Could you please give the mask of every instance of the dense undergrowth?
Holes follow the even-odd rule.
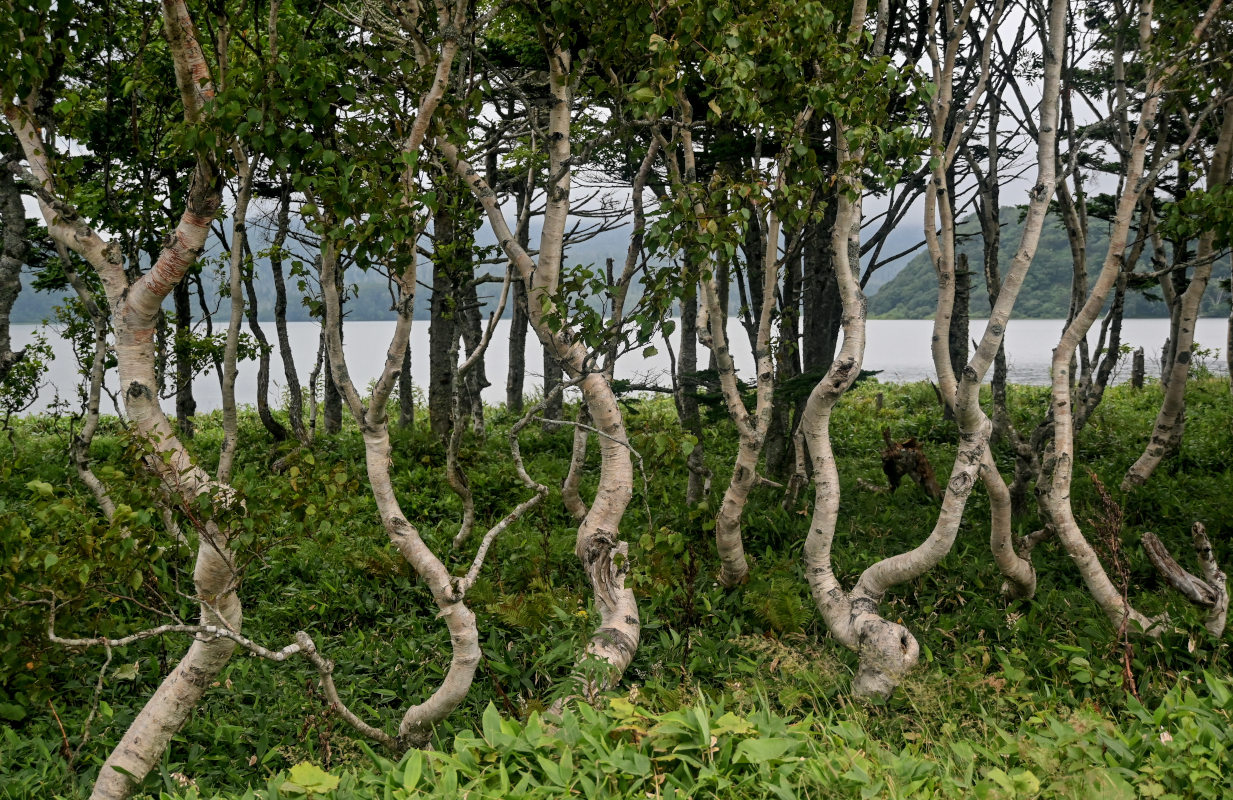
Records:
[[[1120,545],[1134,600],[1147,612],[1167,610],[1176,625],[1159,642],[1134,640],[1128,679],[1123,649],[1056,542],[1036,548],[1039,594],[1030,602],[1005,602],[988,547],[988,501],[973,495],[955,549],[938,569],[890,595],[887,615],[908,624],[922,644],[922,664],[886,705],[855,701],[848,691],[855,658],[829,639],[811,605],[800,564],[810,498],[785,511],[777,490],[758,488],[745,514],[746,546],[754,561],[750,583],[732,592],[717,586],[710,510],[684,507],[685,438],[669,402],[630,400],[624,408],[644,474],[622,528],[635,559],[632,577],[643,616],[643,642],[619,690],[556,719],[545,714],[593,626],[585,579],[572,552],[574,528],[557,494],[500,537],[468,601],[478,616],[484,659],[467,702],[434,732],[433,748],[392,763],[363,743],[328,708],[306,663],[275,664],[237,653],[142,789],[148,797],[818,797],[1225,797],[1232,768],[1230,646],[1207,636],[1195,611],[1159,581],[1137,543],[1143,531],[1156,531],[1187,564],[1189,526],[1201,519],[1228,570],[1233,516],[1233,412],[1227,380],[1207,379],[1191,386],[1183,448],[1138,493],[1122,497],[1115,488],[1142,446],[1161,396],[1156,389],[1113,388],[1078,442],[1078,456],[1112,490],[1124,513]],[[148,480],[133,468],[135,447],[112,420],[95,442],[96,469],[122,504],[115,524],[108,526],[68,464],[66,419],[17,420],[10,443],[0,440],[0,594],[4,595],[0,661],[0,797],[83,798],[107,752],[188,642],[168,637],[105,652],[73,652],[47,642],[46,592],[74,600],[56,619],[60,635],[119,635],[166,621],[168,610],[192,620],[190,553],[163,533]],[[269,647],[282,647],[302,627],[335,662],[340,691],[349,702],[392,728],[403,707],[431,692],[448,663],[448,636],[428,595],[386,541],[364,478],[362,444],[353,430],[317,440],[311,451],[272,445],[254,416],[244,418],[235,483],[246,502],[240,526],[246,635]],[[940,475],[948,473],[956,434],[927,385],[888,386],[866,381],[840,403],[832,426],[844,487],[835,565],[847,585],[872,560],[910,548],[927,534],[937,509],[914,484],[889,495],[858,488],[858,479],[880,484],[881,429],[922,440]],[[406,511],[438,553],[449,553],[461,506],[444,481],[444,452],[422,427],[395,433],[394,475]],[[495,520],[528,494],[513,476],[503,434],[513,419],[494,408],[487,440],[468,439],[462,455],[482,520]],[[560,486],[573,432],[532,427],[521,436],[528,470],[545,484]],[[719,410],[705,427],[708,462],[720,477],[730,468],[737,438]],[[1080,469],[1075,480],[1075,513],[1085,525],[1103,513],[1091,479]],[[1011,394],[1018,425],[1034,425],[1048,393],[1021,386]],[[206,464],[217,460],[218,417],[205,417],[191,447]],[[450,558],[459,573],[469,563],[474,543]],[[1011,456],[997,453],[1007,475]]]

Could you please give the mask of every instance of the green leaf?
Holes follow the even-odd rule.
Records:
[[[501,738],[501,718],[493,703],[490,702],[483,713],[482,718],[482,725],[484,737],[489,744],[495,745]]]
[[[424,763],[424,756],[421,750],[411,750],[406,759],[402,780],[403,788],[410,790],[415,789],[419,782],[423,771]]]
[[[330,774],[314,764],[306,761],[293,766],[288,773],[291,792],[301,788],[304,792],[322,793],[333,790],[339,785],[340,779]],[[284,788],[288,788],[288,784],[284,783]]]
[[[138,663],[126,664],[113,671],[112,676],[114,679],[122,681],[133,681],[137,679],[138,675]]]
[[[17,722],[23,720],[26,716],[26,712],[23,707],[15,704],[7,703],[0,703],[0,718],[13,722]]]
[[[737,745],[734,757],[734,762],[755,764],[782,758],[796,747],[798,743],[790,739],[771,737],[772,738],[748,739],[742,741]]]

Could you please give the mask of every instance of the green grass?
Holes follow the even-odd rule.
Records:
[[[337,781],[337,798],[457,797],[1219,797],[1230,773],[1230,646],[1205,635],[1197,612],[1160,583],[1137,543],[1142,531],[1153,530],[1189,565],[1188,529],[1202,519],[1227,570],[1231,557],[1233,414],[1227,380],[1199,380],[1188,392],[1188,426],[1181,453],[1123,503],[1133,602],[1148,612],[1168,611],[1176,626],[1158,642],[1136,642],[1132,663],[1140,700],[1127,694],[1115,632],[1093,605],[1062,548],[1048,541],[1033,553],[1041,584],[1032,602],[1004,602],[988,551],[988,503],[974,493],[953,551],[935,571],[893,591],[882,608],[911,628],[922,644],[922,664],[885,705],[857,701],[848,692],[856,659],[830,639],[812,606],[799,563],[810,498],[785,511],[775,490],[756,489],[744,517],[752,580],[732,593],[716,585],[710,509],[685,508],[683,439],[670,405],[658,400],[627,403],[627,423],[646,470],[623,524],[643,621],[643,642],[619,690],[556,721],[543,717],[595,623],[584,576],[572,552],[574,528],[556,493],[499,539],[468,599],[478,618],[484,658],[467,702],[436,729],[431,750],[391,763],[357,739],[327,707],[307,665],[235,656],[142,789],[143,797],[295,797]],[[104,522],[68,465],[64,424],[36,418],[18,423],[11,454],[0,463],[0,715],[0,797],[84,798],[101,762],[187,641],[158,639],[118,650],[104,674],[98,720],[71,768],[62,751],[76,747],[105,654],[68,652],[45,641],[46,607],[20,604],[54,591],[71,600],[56,624],[63,635],[120,634],[158,623],[167,607],[190,619],[190,553],[166,539],[130,446],[112,421],[95,442],[96,469],[114,489],[128,535]],[[423,699],[445,672],[449,640],[427,592],[388,544],[367,488],[361,442],[353,429],[316,442],[311,452],[272,446],[254,417],[244,417],[235,482],[247,505],[239,525],[246,634],[269,647],[283,646],[298,627],[309,631],[332,660],[343,699],[392,730],[406,705]],[[922,441],[940,476],[949,472],[955,437],[928,385],[889,386],[868,382],[843,399],[832,424],[843,489],[835,568],[847,586],[872,561],[911,547],[929,533],[937,509],[914,484],[888,496],[857,489],[857,478],[880,483],[881,428]],[[421,428],[394,434],[394,480],[407,514],[456,572],[464,571],[473,551],[450,552],[461,506],[444,481],[441,447]],[[1114,488],[1147,437],[1160,394],[1114,388],[1078,442],[1078,459]],[[528,494],[509,471],[504,432],[513,419],[494,408],[487,441],[468,439],[462,454],[482,521],[494,521]],[[528,470],[554,488],[564,476],[572,431],[528,427],[522,439]],[[737,444],[732,427],[718,414],[706,424],[708,460],[721,493]],[[1042,390],[1017,386],[1011,394],[1017,425],[1029,430],[1046,401]],[[221,434],[217,415],[201,418],[193,447],[206,466],[215,463]],[[1090,479],[1078,469],[1074,490],[1075,515],[1084,525],[1100,511]],[[273,475],[269,465],[287,455],[290,469]],[[1039,526],[1032,517],[1016,521],[1023,534]],[[594,486],[594,447],[584,497]],[[996,453],[1008,475],[1010,453]]]

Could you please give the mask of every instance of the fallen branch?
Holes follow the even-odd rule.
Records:
[[[1226,624],[1229,602],[1227,576],[1220,569],[1202,523],[1197,521],[1192,528],[1193,545],[1204,576],[1200,578],[1183,569],[1170,554],[1165,546],[1155,534],[1146,531],[1142,537],[1142,543],[1153,565],[1172,586],[1194,604],[1207,610],[1205,626],[1212,635],[1218,637],[1222,635]]]

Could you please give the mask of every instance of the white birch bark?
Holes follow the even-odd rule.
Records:
[[[231,213],[232,221],[229,267],[230,314],[224,349],[222,385],[223,440],[216,476],[220,482],[229,482],[234,462],[238,438],[238,422],[235,386],[238,368],[237,363],[239,335],[244,311],[244,294],[242,280],[247,213],[251,197],[252,181],[252,167],[247,154],[237,142],[233,147],[240,182],[236,194],[236,201]]]
[[[741,396],[725,328],[726,320],[713,257],[702,264],[699,280],[701,306],[698,327],[698,341],[711,351],[725,404],[739,437],[738,450],[731,477],[716,515],[715,536],[721,566],[718,581],[726,587],[734,587],[748,580],[749,567],[743,547],[742,516],[751,490],[758,482],[757,466],[772,419],[775,370],[771,345],[772,319],[776,304],[779,262],[778,247],[780,223],[773,207],[768,210],[761,292],[761,310],[753,342],[756,377],[755,411],[750,414]],[[679,131],[682,172],[677,163],[676,152],[657,136],[657,142],[664,151],[670,180],[678,193],[689,196],[697,179],[696,159],[691,130],[693,116],[691,101],[682,94],[677,103],[681,115]],[[717,230],[702,202],[696,198],[693,203],[701,232],[715,234]],[[776,190],[783,189],[788,150],[774,165]],[[796,120],[793,133],[803,129],[813,111],[807,108]],[[748,224],[760,224],[756,219]]]
[[[322,229],[321,280],[329,323],[324,330],[326,357],[344,402],[357,423],[364,441],[367,476],[381,521],[393,545],[427,585],[451,637],[452,659],[443,681],[428,698],[404,711],[396,739],[400,746],[417,746],[426,743],[433,726],[457,707],[467,695],[481,657],[475,616],[462,600],[465,592],[419,535],[400,507],[390,474],[392,462],[387,404],[399,377],[410,334],[414,305],[416,266],[413,247],[406,265],[397,276],[397,319],[382,370],[365,405],[351,379],[343,351],[340,323],[341,304],[336,280],[339,243],[329,235],[336,222],[329,212],[317,215]],[[449,79],[470,10],[469,0],[458,0],[453,4],[437,4],[438,25],[443,34],[435,65],[427,52],[420,53],[420,66],[434,68],[433,82],[420,98],[414,123],[401,149],[410,164],[417,162],[434,114],[449,87]],[[416,191],[415,175],[410,165],[403,171],[403,189],[409,204]]]
[[[831,632],[843,645],[857,652],[861,661],[852,688],[859,695],[888,696],[919,657],[919,644],[904,625],[883,619],[876,609],[888,590],[898,584],[915,579],[938,564],[952,548],[967,499],[985,463],[992,425],[979,406],[979,387],[1001,344],[1007,322],[1035,250],[1054,183],[1054,159],[1042,159],[1021,244],[990,317],[984,336],[958,382],[953,374],[946,345],[948,326],[940,327],[935,319],[934,351],[940,374],[950,375],[946,395],[953,399],[960,432],[959,448],[935,526],[926,539],[911,551],[883,559],[864,570],[851,592],[844,590],[834,573],[831,557],[839,510],[839,478],[829,434],[830,415],[839,398],[859,374],[865,343],[865,302],[857,284],[846,238],[859,235],[859,208],[848,199],[848,192],[840,191],[832,245],[843,306],[844,343],[830,370],[809,396],[800,427],[813,461],[816,492],[814,512],[805,545],[805,565],[812,595]],[[1041,150],[1052,156],[1057,112],[1057,89],[1065,27],[1066,0],[1052,0],[1050,7],[1050,49],[1046,56],[1046,82],[1042,103]],[[841,167],[861,154],[850,153],[840,130],[838,156]]]
[[[1212,273],[1215,231],[1206,231],[1200,236],[1196,254],[1197,267],[1180,301],[1180,318],[1175,346],[1176,357],[1173,362],[1161,407],[1154,423],[1150,440],[1144,451],[1128,470],[1122,482],[1122,491],[1128,491],[1144,485],[1182,431],[1184,408],[1184,397],[1189,371],[1195,328],[1202,298]],[[1220,134],[1211,161],[1207,184],[1209,191],[1227,185],[1233,149],[1233,99],[1224,103]]]
[[[1139,630],[1155,636],[1160,633],[1163,620],[1148,618],[1131,606],[1111,580],[1074,517],[1071,494],[1075,455],[1074,426],[1071,392],[1071,363],[1078,342],[1086,336],[1120,273],[1134,211],[1150,181],[1146,173],[1146,154],[1163,90],[1180,63],[1173,61],[1150,73],[1146,84],[1139,120],[1130,141],[1105,260],[1087,300],[1064,330],[1052,361],[1052,408],[1054,415],[1053,444],[1043,460],[1037,491],[1040,508],[1072,560],[1097,604],[1116,628],[1131,622]],[[1152,1],[1148,0],[1139,11],[1140,52],[1147,53],[1152,41]],[[1200,41],[1223,1],[1215,0],[1190,35],[1189,47]]]
[[[471,190],[484,211],[499,243],[527,287],[527,306],[530,322],[539,339],[578,384],[599,437],[601,464],[596,496],[579,528],[574,549],[588,575],[600,615],[600,624],[586,649],[603,666],[600,676],[582,676],[582,692],[589,697],[617,682],[631,661],[640,637],[638,610],[632,590],[624,584],[628,565],[628,544],[620,540],[619,525],[632,496],[633,468],[623,419],[607,375],[590,357],[584,345],[575,339],[567,319],[554,331],[548,321],[559,313],[553,300],[559,277],[569,204],[572,97],[571,53],[556,45],[548,51],[550,104],[548,129],[549,175],[538,262],[522,248],[505,218],[495,193],[452,143],[439,140],[437,150]]]
[[[154,327],[159,305],[202,251],[211,221],[221,202],[221,185],[216,165],[209,155],[199,155],[191,179],[186,208],[154,265],[130,286],[119,247],[100,236],[69,206],[56,198],[47,146],[24,110],[10,105],[5,114],[20,142],[38,186],[41,210],[51,236],[86,259],[102,280],[113,315],[122,396],[130,422],[155,452],[148,461],[176,497],[187,503],[215,486],[182,446],[159,405],[156,389]],[[126,798],[155,766],[169,743],[230,656],[235,644],[228,639],[199,636],[143,708],[102,767],[91,795],[97,800]],[[242,616],[227,533],[207,519],[198,531],[199,543],[194,578],[202,623],[238,631]],[[204,103],[214,95],[210,73],[183,0],[163,0],[163,18],[187,122],[199,121]]]

